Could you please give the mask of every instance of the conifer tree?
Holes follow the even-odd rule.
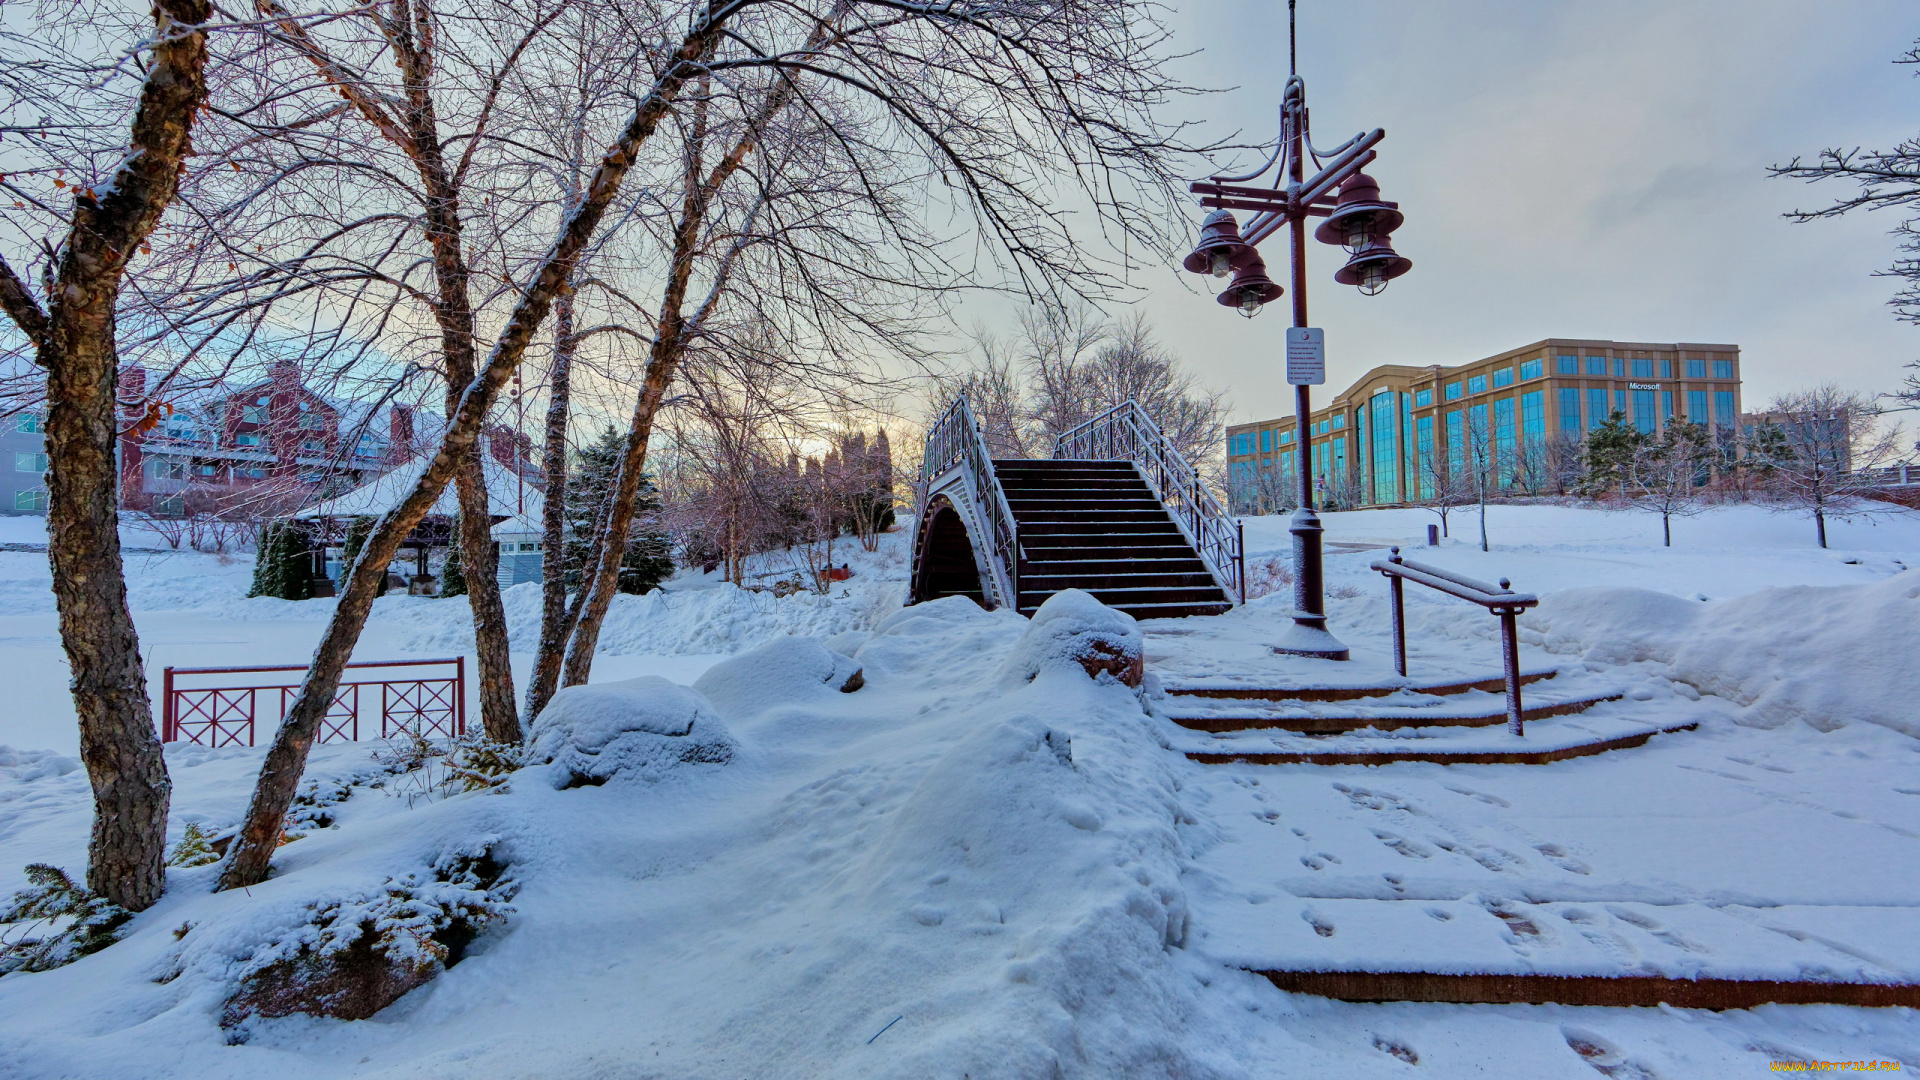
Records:
[[[1580,485],[1581,493],[1590,496],[1624,493],[1634,461],[1642,451],[1648,437],[1627,421],[1623,411],[1614,410],[1605,421],[1595,427],[1588,433],[1584,449],[1587,473]]]
[[[457,514],[452,518],[447,559],[442,568],[437,595],[441,597],[463,596],[468,594],[468,587],[463,568],[461,532],[462,518]]]
[[[625,437],[609,426],[593,441],[577,449],[575,466],[568,474],[565,489],[565,516],[567,529],[562,567],[568,589],[578,589],[614,491],[614,485],[625,447]],[[660,498],[651,479],[643,476],[617,584],[619,592],[644,594],[672,574],[671,539],[659,523]]]
[[[304,600],[312,597],[311,584],[312,572],[309,534],[304,524],[291,520],[281,519],[268,522],[262,529],[249,597],[267,596],[290,600]]]

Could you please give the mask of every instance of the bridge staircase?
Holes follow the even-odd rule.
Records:
[[[921,516],[915,538],[912,602],[963,594],[990,608],[1008,607],[1030,616],[1047,598],[1070,587],[1085,590],[1106,604],[1143,619],[1219,614],[1244,601],[1241,531],[1138,404],[1127,402],[1059,437],[1050,459],[995,458],[963,394],[929,431],[921,481]]]

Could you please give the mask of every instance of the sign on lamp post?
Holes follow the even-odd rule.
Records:
[[[1321,328],[1307,327],[1289,327],[1286,332],[1286,378],[1289,385],[1321,385],[1325,383],[1325,361],[1324,332]]]

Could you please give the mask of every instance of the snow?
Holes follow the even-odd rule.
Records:
[[[318,787],[352,792],[276,858],[274,877],[246,893],[210,893],[215,867],[171,870],[168,894],[115,946],[63,969],[0,979],[0,1058],[9,1076],[970,1077],[1683,1077],[1763,1073],[1770,1059],[1920,1061],[1920,1020],[1909,1010],[1780,1005],[1742,1011],[1345,1003],[1282,993],[1241,967],[1920,979],[1920,732],[1913,731],[1920,515],[1834,525],[1834,551],[1813,548],[1809,524],[1752,507],[1725,507],[1676,524],[1676,548],[1659,547],[1657,519],[1553,506],[1501,507],[1490,514],[1491,553],[1462,542],[1418,548],[1428,514],[1402,510],[1328,515],[1330,626],[1355,652],[1351,665],[1273,656],[1291,598],[1270,595],[1226,616],[1138,623],[1071,596],[1033,622],[954,598],[902,609],[906,532],[848,558],[856,575],[829,593],[773,598],[690,573],[614,606],[592,683],[559,694],[535,733],[537,759],[502,791],[453,794],[376,765],[370,744],[316,746],[307,774]],[[1591,712],[1530,726],[1539,745],[1578,726],[1698,724],[1633,749],[1549,765],[1211,766],[1178,752],[1217,741],[1168,720],[1169,686],[1351,683],[1387,672],[1386,584],[1365,565],[1389,542],[1413,556],[1544,596],[1522,631],[1530,702],[1621,695]],[[231,1046],[221,1006],[249,969],[317,936],[328,912],[371,910],[390,882],[417,880],[478,844],[510,864],[513,910],[443,974],[369,1021],[255,1018]],[[0,595],[0,660],[15,677],[0,753],[0,890],[31,860],[80,869],[91,815],[51,609],[26,584]],[[244,600],[248,565],[188,553],[129,564],[148,664],[300,662],[333,603]],[[1472,606],[1415,588],[1408,593],[1411,682],[1485,676],[1499,663],[1494,619]],[[215,831],[238,823],[261,752],[172,746],[173,838],[191,821]],[[390,596],[376,603],[363,658],[441,655],[465,648],[464,603]],[[630,739],[658,748],[710,727],[731,733],[732,758],[594,786],[549,782]],[[1150,679],[1137,691],[1060,661],[1057,630],[1140,635]],[[508,591],[516,663],[525,664],[538,590]],[[0,581],[45,584],[43,555],[0,553]],[[1286,549],[1284,517],[1246,522],[1255,558]],[[1431,707],[1406,694],[1338,705],[1385,715]],[[1445,709],[1497,709],[1499,696],[1474,692]]]
[[[1138,622],[1128,614],[1103,605],[1089,593],[1073,588],[1054,594],[1039,606],[1002,669],[1002,679],[1009,682],[1032,682],[1041,672],[1053,669],[1081,670],[1081,661],[1090,655],[1141,656],[1142,638]]]

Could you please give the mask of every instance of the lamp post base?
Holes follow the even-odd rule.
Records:
[[[1340,661],[1350,661],[1350,649],[1322,626],[1314,626],[1306,622],[1296,621],[1271,648],[1274,653]]]
[[[1309,505],[1304,505],[1292,514],[1289,530],[1294,540],[1295,603],[1294,624],[1272,648],[1277,653],[1343,661],[1351,659],[1348,647],[1327,630],[1324,609],[1322,554],[1322,528],[1319,518]],[[1307,414],[1303,404],[1299,412],[1303,431]],[[1303,504],[1308,495],[1303,487]]]

